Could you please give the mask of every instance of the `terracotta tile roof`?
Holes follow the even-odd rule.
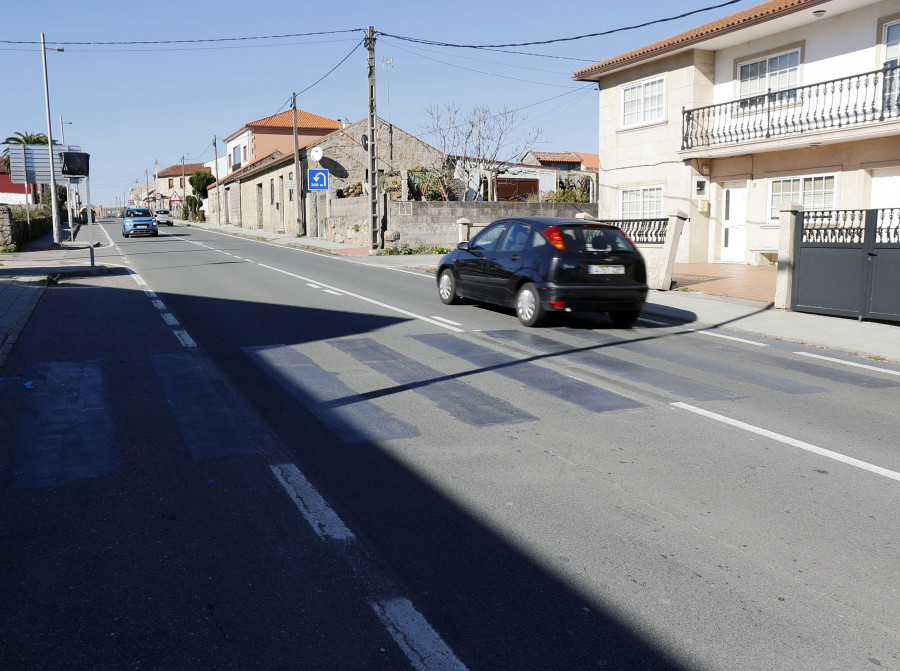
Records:
[[[157,178],[172,177],[182,177],[182,164],[178,163],[159,171],[157,174]],[[184,176],[192,176],[194,172],[204,169],[204,163],[184,163]]]
[[[666,53],[677,50],[732,32],[803,10],[831,0],[771,0],[654,43],[580,69],[575,72],[574,80],[582,80],[612,70],[620,66],[629,65]]]
[[[271,159],[278,158],[284,156],[281,151],[277,150],[277,149],[251,162],[244,165],[224,176],[216,182],[212,183],[210,187],[223,183],[238,174],[246,172],[255,167]]]
[[[317,115],[306,111],[297,109],[297,127],[320,130],[336,130],[341,128],[341,123],[340,121]],[[283,112],[248,123],[246,126],[252,128],[292,128],[293,118],[293,110],[288,110]]]
[[[580,164],[582,161],[581,157],[577,154],[573,152],[538,152],[536,151],[532,154],[540,161],[567,163],[576,163]]]
[[[596,170],[599,169],[599,154],[590,154],[578,152],[574,152],[581,158],[583,168]]]

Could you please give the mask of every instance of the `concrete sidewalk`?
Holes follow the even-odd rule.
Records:
[[[776,310],[768,302],[716,296],[695,291],[652,291],[645,309],[645,316],[650,319],[656,316],[677,320],[693,327],[719,328],[837,350],[859,355],[863,363],[872,363],[871,358],[900,362],[900,326],[851,319]],[[46,286],[48,277],[106,273],[108,269],[100,265],[90,267],[90,251],[86,244],[68,243],[54,247],[49,237],[30,242],[22,252],[0,254],[0,368]],[[262,230],[202,223],[175,222],[177,226],[189,226],[271,243],[345,256],[348,260],[434,273],[440,255],[373,255],[365,248],[313,238],[273,233]]]

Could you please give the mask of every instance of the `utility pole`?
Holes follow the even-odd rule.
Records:
[[[185,200],[185,159],[184,155],[181,157],[182,167],[181,187],[182,193],[181,205],[182,211],[182,218],[184,214]]]
[[[368,176],[371,243],[370,250],[377,250],[381,248],[381,237],[380,222],[378,214],[379,203],[377,171],[376,132],[376,122],[375,51],[375,31],[373,26],[368,26],[365,42],[368,53]]]
[[[213,139],[213,143],[215,159],[214,164],[216,183],[217,205],[217,214],[216,221],[217,225],[221,225],[221,185],[219,184],[218,171],[218,156],[217,149],[216,138],[214,135]]]
[[[304,180],[300,170],[297,119],[296,93],[292,93],[293,136],[294,148],[294,165],[295,187],[297,194],[296,207],[297,205],[296,223],[298,235],[306,235],[306,220],[305,193],[303,187]]]
[[[56,188],[55,165],[55,158],[53,148],[52,130],[50,113],[49,92],[46,58],[46,46],[44,33],[41,33],[41,44],[43,67],[43,74],[45,94],[48,148],[50,168],[51,205],[53,240],[54,244],[60,244],[61,240],[61,223],[59,217]],[[63,51],[62,46],[53,48],[58,51]]]

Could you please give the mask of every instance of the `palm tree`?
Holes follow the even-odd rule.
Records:
[[[11,145],[44,145],[48,144],[48,139],[46,134],[42,133],[27,133],[17,132],[12,136],[8,137],[0,144]],[[3,151],[3,164],[6,172],[10,173],[10,159],[9,154],[10,148],[8,145]],[[39,202],[36,189],[32,189],[32,204]]]

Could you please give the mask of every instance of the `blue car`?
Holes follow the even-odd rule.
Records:
[[[158,236],[158,228],[153,214],[149,208],[127,208],[122,221],[122,235],[127,238],[134,234],[141,234],[153,236]]]

